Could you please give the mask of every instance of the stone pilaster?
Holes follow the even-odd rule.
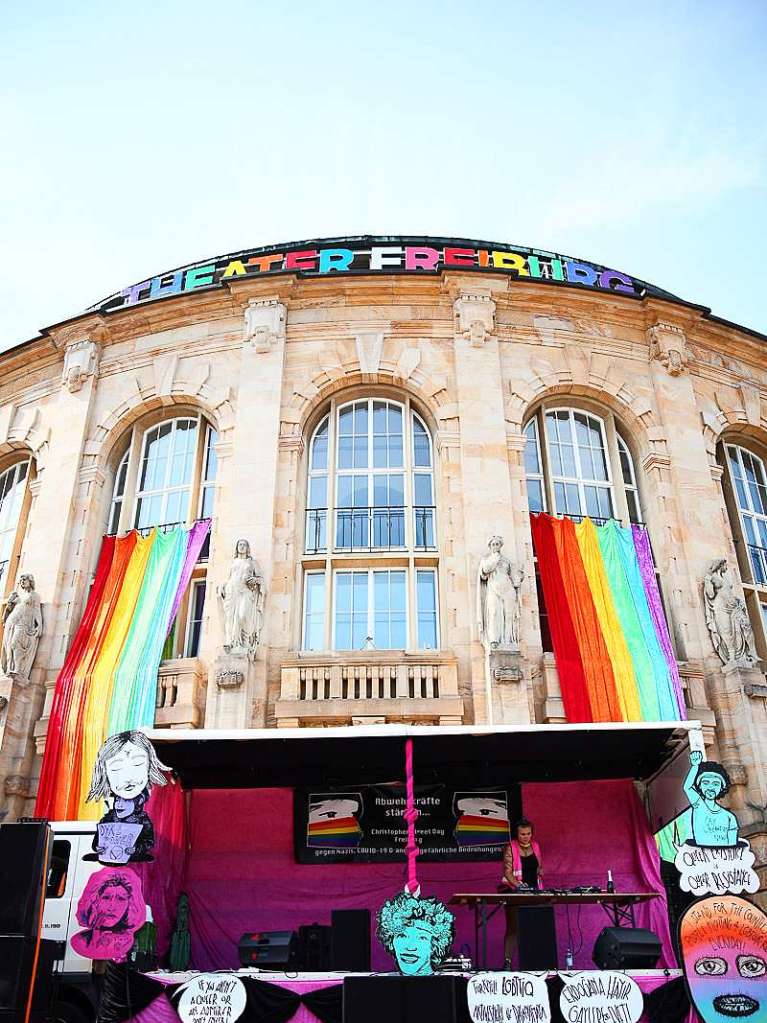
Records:
[[[491,290],[464,284],[459,280],[454,288],[454,348],[457,401],[461,435],[462,492],[470,613],[476,619],[476,586],[478,563],[486,551],[489,538],[496,533],[504,538],[504,552],[511,561],[524,564],[523,538],[516,535],[513,507],[499,342],[494,334],[496,304]],[[519,700],[499,700],[496,709],[492,698],[488,707],[487,694],[495,692],[490,663],[480,642],[478,624],[475,620],[471,656],[474,719],[479,722],[505,723],[507,714],[515,722],[530,722],[529,710]],[[531,581],[527,578],[523,584],[523,600]]]
[[[212,598],[226,578],[237,539],[242,538],[249,540],[252,555],[264,573],[267,632],[270,620],[269,609],[276,486],[281,397],[285,354],[287,310],[279,295],[251,297],[244,290],[241,358],[237,390],[232,446],[222,467],[221,485],[229,498],[218,513],[216,526],[217,562],[208,588]],[[267,698],[266,662],[264,656],[265,634],[254,662],[239,657],[235,665],[219,644],[217,651],[208,650],[208,662],[211,666],[207,694],[205,726],[209,728],[260,727],[266,724]]]

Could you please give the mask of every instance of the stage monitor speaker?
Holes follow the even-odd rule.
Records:
[[[299,961],[302,969],[309,972],[318,972],[331,970],[331,957],[332,927],[315,923],[313,924],[299,927]]]
[[[0,823],[0,928],[0,934],[36,937],[38,930],[41,894],[47,868],[46,855],[48,828],[44,822],[26,823]]]
[[[595,964],[601,969],[654,969],[662,952],[661,942],[652,931],[640,928],[605,927],[595,941],[592,957]]]
[[[353,910],[333,910],[331,914],[332,937],[331,956],[331,969],[349,972],[370,972],[370,911],[366,909],[355,909]]]
[[[379,976],[345,977],[343,983],[343,1023],[424,1023],[432,1020],[441,1023],[470,1023],[466,995],[467,981],[464,977],[434,975],[422,977]]]
[[[554,908],[550,906],[520,908],[518,912],[518,934],[519,968],[521,971],[558,969],[558,955]]]
[[[245,932],[238,941],[238,954],[241,966],[278,967],[298,967],[299,942],[295,930],[277,931]]]
[[[33,973],[36,938],[32,937],[2,935],[0,939],[0,1018],[9,1014],[18,1019],[23,1019]],[[52,985],[53,965],[58,953],[58,942],[41,939],[32,1007],[32,1012],[37,1016],[47,1015],[50,1006]]]

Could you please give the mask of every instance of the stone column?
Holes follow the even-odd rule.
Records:
[[[279,294],[254,296],[253,285],[233,285],[232,292],[242,301],[243,325],[241,356],[231,450],[227,457],[221,486],[228,492],[216,521],[217,567],[210,584],[210,597],[218,604],[217,589],[225,581],[237,540],[243,538],[249,541],[252,556],[263,573],[267,621],[272,569],[273,533],[281,399],[285,353],[287,309]],[[267,697],[266,663],[262,652],[268,641],[265,627],[255,660],[228,654],[220,644],[211,658],[205,722],[207,728],[263,727],[266,723]]]
[[[464,517],[464,535],[467,554],[467,575],[471,582],[468,594],[470,618],[474,623],[471,661],[474,716],[475,722],[529,723],[530,717],[525,682],[501,683],[506,687],[501,694],[496,692],[499,682],[494,675],[494,669],[505,665],[492,664],[480,641],[476,616],[476,585],[478,562],[487,550],[488,539],[496,533],[504,537],[504,552],[510,560],[524,564],[524,539],[516,535],[503,394],[503,383],[498,339],[494,336],[496,304],[492,295],[508,290],[508,281],[493,282],[487,287],[457,278],[447,279],[454,295],[454,349],[457,399],[461,441],[462,494]],[[522,588],[523,598],[529,592],[530,580],[526,579]]]
[[[59,395],[44,412],[50,431],[48,446],[42,449],[37,460],[37,475],[30,487],[32,498],[18,573],[31,573],[42,602],[43,630],[29,682],[0,679],[0,691],[9,699],[0,755],[0,777],[5,776],[2,809],[14,817],[25,812],[25,802],[34,796],[33,772],[36,747],[32,735],[48,725],[45,718],[34,728],[41,714],[47,714],[55,680],[71,639],[75,580],[68,568],[75,563],[84,528],[83,522],[76,520],[77,499],[81,490],[80,466],[97,384],[98,367],[105,330],[101,323],[79,325],[76,332],[53,334],[54,342],[63,346],[64,364]]]

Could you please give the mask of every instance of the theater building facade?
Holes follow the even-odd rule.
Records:
[[[404,722],[440,725],[563,723],[569,717],[556,650],[557,631],[533,543],[530,513],[645,527],[687,717],[702,722],[709,756],[724,764],[733,782],[728,801],[763,863],[767,810],[767,338],[627,275],[586,261],[510,245],[444,238],[366,237],[310,241],[232,254],[148,279],[0,354],[0,596],[5,603],[0,722],[0,803],[10,818],[32,812],[57,679],[84,614],[104,535],[142,537],[207,518],[211,528],[195,558],[157,668],[154,726],[172,728],[313,727]],[[15,627],[23,608],[28,643]]]

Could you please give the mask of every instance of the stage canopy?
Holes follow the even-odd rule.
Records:
[[[688,732],[701,729],[698,721],[678,722],[614,723],[579,725],[512,726],[437,726],[393,725],[299,729],[203,730],[146,730],[162,761],[176,772],[185,788],[251,788],[311,785],[342,786],[352,781],[358,784],[402,779],[404,767],[404,739],[414,739],[414,769],[419,785],[437,781],[448,784],[454,778],[463,785],[470,776],[474,785],[628,778],[645,782],[658,773],[688,743]]]

